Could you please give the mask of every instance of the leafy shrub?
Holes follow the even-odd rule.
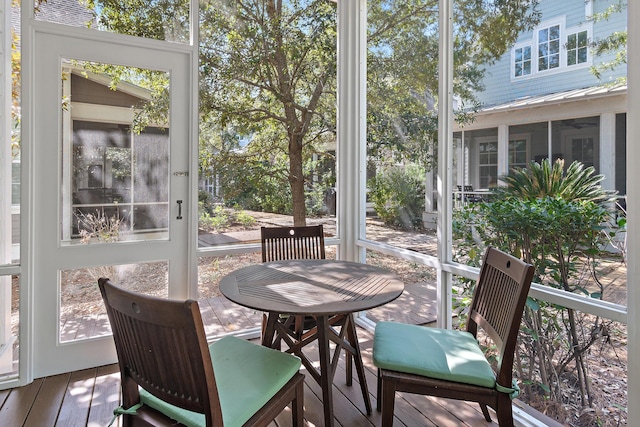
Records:
[[[239,207],[234,209],[234,218],[233,222],[241,225],[246,228],[250,228],[256,224],[256,219],[244,211],[239,209]]]
[[[214,207],[210,213],[201,205],[199,221],[199,227],[204,230],[210,231],[213,230],[218,231],[223,230],[229,227],[231,223],[230,217],[227,209],[226,209],[220,205]]]
[[[208,192],[204,190],[199,190],[198,195],[199,208],[201,211],[204,210],[211,215],[215,206],[214,199],[212,195]]]
[[[253,226],[257,221],[250,215],[236,206],[232,209],[226,208],[220,205],[215,206],[210,213],[202,207],[203,202],[200,202],[199,228],[206,231],[223,231],[235,225],[240,225],[246,228]]]
[[[369,196],[379,217],[388,225],[404,229],[420,229],[422,225],[422,214],[424,210],[424,200],[425,196],[424,187],[425,172],[422,168],[414,167],[399,168],[395,167],[377,175],[369,180]]]
[[[536,266],[534,282],[597,299],[602,299],[602,285],[595,275],[595,267],[609,236],[610,224],[615,217],[612,211],[614,194],[603,189],[599,184],[603,177],[594,173],[594,169],[575,162],[565,170],[563,160],[557,161],[553,166],[546,160],[540,164],[532,162],[527,169],[519,169],[502,179],[507,185],[498,192],[499,197],[491,202],[471,204],[454,214],[454,238],[457,242],[456,258],[461,261],[477,262],[477,257],[489,244],[521,258]],[[522,344],[516,366],[519,380],[525,385],[523,399],[527,401],[543,400],[566,405],[566,396],[570,396],[574,405],[585,407],[593,405],[593,396],[589,382],[588,351],[600,336],[598,331],[607,330],[602,319],[564,307],[529,298],[524,315],[520,338]],[[468,302],[469,288],[462,285],[458,303],[462,310]],[[593,276],[595,284],[585,281]]]

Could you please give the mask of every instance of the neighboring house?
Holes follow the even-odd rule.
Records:
[[[136,232],[165,231],[168,226],[168,201],[165,196],[168,183],[168,157],[169,137],[167,128],[149,126],[139,133],[132,131],[132,125],[136,108],[151,98],[148,91],[135,85],[120,81],[116,90],[110,89],[110,78],[84,71],[81,66],[64,62],[62,68],[63,81],[62,88],[63,98],[62,119],[63,123],[62,142],[62,183],[65,188],[61,209],[63,223],[70,226],[63,227],[63,240],[68,242],[79,237],[81,229],[106,227],[106,223],[99,223],[103,219],[115,218],[123,225],[122,229]],[[19,238],[19,212],[13,212],[14,244]],[[78,220],[90,214],[95,221],[92,226],[87,220],[78,227]],[[19,167],[19,161],[14,161],[14,166]],[[17,203],[18,195],[16,190],[14,196]]]
[[[148,126],[138,133],[133,130],[132,125],[137,108],[151,98],[148,90],[126,82],[119,82],[116,90],[110,89],[111,78],[102,75],[85,72],[80,66],[63,65],[63,76],[66,72],[71,77],[63,80],[63,94],[70,99],[70,107],[63,110],[63,148],[68,157],[63,155],[63,184],[69,189],[63,201],[63,221],[74,226],[62,228],[70,231],[71,235],[63,236],[64,241],[78,236],[78,219],[87,214],[105,218],[116,218],[125,225],[124,229],[136,232],[162,231],[167,229],[168,221],[169,135],[168,128]],[[85,222],[84,228],[90,225]]]
[[[610,61],[614,54],[595,58],[589,44],[616,31],[626,31],[626,12],[614,14],[606,21],[594,22],[588,18],[618,0],[541,0],[537,9],[542,13],[540,23],[531,31],[521,34],[514,46],[495,63],[487,67],[484,80],[485,90],[477,95],[482,106],[473,123],[461,127],[456,125],[454,139],[457,149],[457,163],[456,180],[459,185],[471,185],[474,189],[489,188],[498,184],[498,178],[507,174],[514,167],[525,167],[530,161],[563,158],[566,166],[575,160],[596,168],[596,172],[605,175],[603,186],[608,189],[615,189],[623,196],[626,192],[626,84],[617,80],[626,76],[626,65],[606,72],[598,79],[591,73],[591,66],[599,62]]]

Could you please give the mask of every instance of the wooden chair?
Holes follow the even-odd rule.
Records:
[[[279,261],[297,259],[326,259],[323,227],[321,224],[316,226],[280,227],[261,227],[262,262]],[[284,316],[282,322],[288,322],[295,331],[298,339],[300,339],[304,331],[314,328],[316,323],[314,318],[310,316],[296,316],[292,317]],[[266,324],[266,317],[263,317],[263,331]]]
[[[294,426],[303,426],[303,376],[299,371],[301,363],[297,357],[229,336],[221,339],[208,346],[197,300],[179,301],[155,298],[130,292],[117,287],[105,277],[98,281],[113,333],[121,373],[122,393],[122,407],[115,409],[114,414],[123,416],[123,426],[160,426],[165,425],[210,426],[267,426],[287,406],[291,403]]]
[[[261,227],[262,258],[262,262],[298,259],[326,259],[323,228],[322,224],[316,226],[282,227]]]
[[[478,202],[483,201],[482,196],[476,194],[474,189],[472,185],[457,185],[457,192],[458,190],[457,199],[459,200],[464,200],[464,202]],[[462,198],[464,194],[464,198]]]
[[[381,322],[377,324],[374,336],[373,358],[378,370],[378,394],[377,409],[382,411],[382,426],[389,427],[393,424],[395,391],[405,392],[478,402],[487,421],[491,421],[487,406],[496,410],[499,426],[513,426],[511,399],[517,395],[518,389],[512,377],[514,355],[521,318],[534,271],[534,267],[512,256],[490,247],[486,251],[470,309],[466,331],[433,328],[390,322]],[[477,341],[478,328],[482,328],[496,345],[498,359],[496,372],[492,369]]]

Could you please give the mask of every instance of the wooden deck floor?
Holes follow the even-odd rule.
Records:
[[[60,427],[105,426],[111,421],[113,408],[118,406],[120,395],[117,364],[38,379],[28,386],[0,392],[0,425],[15,427],[37,427],[56,426]],[[497,425],[485,422],[477,406],[465,403],[432,399],[419,396],[402,395],[397,398],[397,425],[414,426],[474,426]],[[380,426],[380,416],[376,411],[371,415],[366,415],[359,386],[356,379],[351,387],[345,386],[345,371],[341,359],[334,383],[334,400],[336,426]],[[323,426],[321,394],[320,386],[307,375],[305,391],[305,426]],[[361,329],[359,331],[364,360],[367,367],[367,383],[374,407],[376,400],[376,380],[375,369],[371,362],[372,335]],[[289,414],[284,412],[274,425],[281,426],[291,426]],[[121,426],[118,421],[113,426]]]
[[[120,404],[120,383],[117,365],[109,365],[38,379],[26,386],[0,392],[0,426],[15,427],[58,427],[107,426],[112,418],[112,410]],[[404,394],[397,394],[395,426],[471,426],[496,426],[496,423],[487,423],[476,404]],[[372,333],[358,327],[359,339],[367,372],[367,385],[374,409],[373,414],[367,416],[356,377],[351,388],[345,385],[344,357],[341,357],[334,381],[334,397],[335,419],[337,426],[381,426],[381,415],[375,411],[376,399],[376,371],[372,361]],[[378,320],[394,320],[420,324],[428,323],[435,320],[435,310],[431,303],[435,300],[434,289],[424,285],[409,288],[400,299],[372,311],[368,317]],[[260,325],[261,314],[237,306],[222,297],[201,301],[201,308],[208,333],[215,334]],[[324,425],[320,386],[307,374],[305,393],[305,425],[311,427]],[[290,413],[282,413],[273,426],[291,426]],[[311,355],[317,362],[317,353],[311,348]],[[112,425],[121,426],[119,419]]]

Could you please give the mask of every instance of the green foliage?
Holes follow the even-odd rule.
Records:
[[[227,211],[220,205],[214,207],[210,213],[200,205],[199,212],[200,212],[199,219],[199,228],[206,231],[220,231],[225,229],[230,226],[231,222]]]
[[[199,209],[207,212],[208,213],[212,213],[215,206],[213,195],[208,192],[204,190],[199,190],[198,195]]]
[[[240,169],[239,163],[246,163],[245,172],[258,172],[256,164],[265,160],[270,166],[262,169],[266,182],[262,190],[275,187],[282,196],[286,185],[292,201],[270,200],[275,196],[260,190],[258,196],[268,210],[285,209],[294,213],[294,222],[304,220],[307,208],[317,210],[319,197],[305,198],[305,185],[310,184],[303,167],[315,153],[335,142],[337,52],[336,47],[336,3],[322,0],[295,0],[283,3],[265,0],[255,2],[223,0],[200,2],[199,19],[200,108],[202,171]],[[397,158],[415,161],[427,168],[432,168],[437,120],[434,108],[438,84],[437,0],[403,0],[392,3],[376,0],[368,3],[368,122],[370,126],[368,145],[371,156],[381,159]],[[453,91],[468,104],[475,104],[472,93],[481,86],[483,64],[495,60],[513,43],[520,32],[530,28],[537,22],[536,0],[487,0],[480,5],[474,0],[464,0],[455,4],[456,27],[454,63],[456,78]],[[142,0],[89,0],[89,5],[99,11],[98,24],[110,31],[153,39],[185,41],[188,34],[188,2],[146,2]],[[167,113],[167,81],[157,77],[146,86],[154,90],[149,105],[139,116],[139,124],[158,122],[154,112]],[[244,185],[230,200],[255,200],[245,179],[236,174],[234,179]],[[241,147],[225,135],[229,129],[252,140],[248,147]]]
[[[238,209],[235,213],[235,221],[239,224],[246,228],[250,228],[256,224],[256,219],[244,211]]]
[[[189,40],[189,19],[190,4],[189,0],[157,0],[153,1],[145,0],[84,0],[92,10],[99,10],[97,26],[123,34],[127,34],[146,38],[159,40],[180,41],[184,42]]]
[[[582,163],[575,161],[565,170],[563,159],[558,159],[552,164],[547,158],[540,163],[531,161],[527,168],[516,168],[510,175],[500,178],[507,186],[497,190],[507,196],[529,200],[549,196],[573,201],[583,200],[597,202],[613,202],[616,193],[605,191],[600,185],[605,176],[595,174],[594,166],[585,167]]]
[[[404,168],[392,168],[378,174],[369,180],[369,195],[377,214],[386,224],[404,229],[419,229],[422,225],[422,214],[424,210],[424,185],[425,173],[423,169],[415,167],[408,167]]]
[[[612,202],[614,194],[601,188],[599,184],[603,177],[594,173],[593,169],[574,162],[565,171],[561,160],[552,165],[546,160],[539,164],[532,162],[527,169],[516,170],[511,176],[501,179],[508,185],[496,193],[497,198],[491,202],[475,203],[454,214],[454,236],[459,250],[455,257],[463,261],[471,259],[486,246],[492,245],[521,258],[535,266],[534,282],[565,291],[599,299],[603,297],[602,286],[596,277],[595,284],[586,281],[585,277],[595,276],[595,266],[612,232],[617,228]],[[597,331],[603,329],[601,320],[563,307],[529,298],[526,306],[520,338],[522,343],[519,378],[525,385],[525,398],[538,390],[546,390],[547,397],[560,402],[566,395],[577,395],[579,404],[589,405],[590,399],[585,353],[599,336]],[[574,372],[577,392],[564,390],[566,383],[560,380],[571,363]],[[465,301],[464,296],[457,301],[463,310]]]
[[[255,224],[257,220],[237,206],[231,209],[218,205],[209,204],[206,197],[201,197],[199,203],[199,229],[206,231],[224,231],[233,226],[239,225],[245,228],[250,228]]]
[[[627,30],[625,29],[620,31],[616,31],[602,38],[592,41],[590,46],[594,56],[599,57],[607,54],[614,53],[613,59],[609,61],[598,61],[590,69],[593,75],[598,79],[602,79],[602,74],[606,71],[614,70],[621,66],[624,66],[627,62]],[[612,15],[623,13],[627,8],[627,1],[619,0],[611,4],[602,12],[593,14],[590,19],[593,22],[601,22],[609,20]],[[618,79],[621,83],[626,83],[626,77]]]
[[[397,161],[407,160],[419,163],[429,170],[434,166],[437,129],[438,57],[438,0],[401,0],[396,2],[374,1],[368,2],[367,99],[367,147],[369,155],[380,160],[392,158]],[[454,94],[465,104],[463,109],[478,107],[474,94],[482,89],[483,67],[501,56],[513,43],[520,33],[529,29],[538,22],[537,1],[487,1],[481,2],[464,0],[454,3],[455,26],[454,31]],[[462,122],[469,121],[469,116],[461,110],[458,119]]]
[[[259,210],[267,212],[272,212],[284,214],[291,214],[293,210],[291,192],[290,188],[282,185],[282,182],[271,176],[264,176],[260,182],[259,186],[254,188],[251,192],[252,199],[247,200],[249,208],[253,210]]]
[[[314,216],[318,216],[325,213],[325,198],[328,187],[319,183],[314,185],[305,191],[305,197],[307,205],[307,210],[308,214]]]

